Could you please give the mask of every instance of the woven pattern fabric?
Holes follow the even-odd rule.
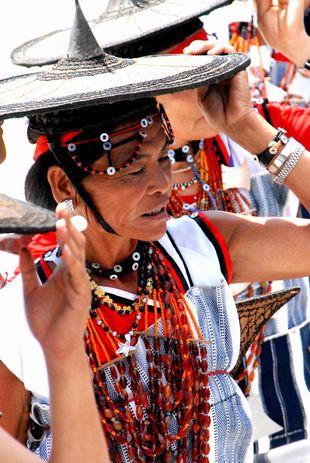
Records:
[[[176,26],[208,13],[217,8],[230,4],[233,0],[113,0],[108,2],[106,9],[96,18],[89,20],[89,24],[100,46],[105,49],[114,47],[121,44],[129,44],[145,37],[155,40],[152,36],[164,29],[168,30]],[[12,59],[15,64],[30,66],[54,63],[66,55],[70,32],[70,28],[53,32],[26,42],[13,50]],[[83,10],[88,18],[87,5],[83,5]]]

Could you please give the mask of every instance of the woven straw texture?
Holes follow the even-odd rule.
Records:
[[[134,60],[126,60],[108,55],[83,61],[72,59],[62,60],[52,67],[42,72],[27,74],[6,79],[0,81],[0,118],[19,117],[35,113],[53,110],[80,107],[86,105],[102,103],[108,103],[175,92],[217,82],[232,76],[249,65],[250,61],[246,54],[232,54],[221,56],[198,56],[168,55],[138,58]]]
[[[110,0],[105,11],[97,18],[88,22],[97,40],[101,47],[111,48],[120,44],[128,44],[143,37],[151,36],[163,29],[167,29],[192,19],[209,13],[215,9],[231,4],[233,0]],[[29,41],[12,51],[11,58],[14,64],[29,66],[41,65],[54,63],[66,55],[70,32],[70,29],[55,31]],[[84,3],[83,8],[87,12],[87,4]]]
[[[56,230],[56,217],[54,213],[45,209],[23,201],[18,200],[2,194],[0,194],[0,233],[7,233],[30,234],[43,233]]]

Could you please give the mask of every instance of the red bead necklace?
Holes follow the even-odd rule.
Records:
[[[97,314],[89,317],[87,330],[85,336],[86,348],[94,375],[94,388],[103,428],[107,435],[112,461],[123,462],[121,452],[125,452],[133,462],[152,462],[160,455],[161,461],[169,462],[174,454],[178,461],[187,461],[188,448],[192,447],[192,461],[208,463],[209,445],[210,406],[209,401],[210,393],[208,385],[207,341],[203,339],[196,320],[184,296],[185,291],[172,265],[156,245],[152,243],[144,279],[153,283],[147,287],[139,288],[133,311],[128,316],[124,311],[123,318],[134,317],[136,323],[125,333],[121,333],[109,325],[106,318],[112,307],[105,305],[97,296],[97,307],[93,306],[92,311]],[[137,360],[142,354],[147,364],[147,372],[143,371]],[[149,303],[151,298],[153,302],[153,312]]]

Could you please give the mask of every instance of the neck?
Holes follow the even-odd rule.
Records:
[[[134,252],[138,242],[138,240],[123,237],[107,233],[103,231],[95,234],[90,230],[86,235],[87,240],[86,249],[86,260],[89,262],[97,262],[104,268],[109,269],[118,263],[123,261]]]

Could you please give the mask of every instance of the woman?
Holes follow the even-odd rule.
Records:
[[[26,239],[22,240],[20,252],[20,263],[27,320],[32,332],[44,351],[49,377],[51,392],[51,416],[54,439],[53,448],[49,461],[56,463],[66,462],[74,455],[74,462],[84,462],[86,453],[92,461],[106,463],[109,459],[98,417],[91,384],[89,366],[85,357],[83,333],[91,300],[87,275],[85,271],[84,237],[71,223],[64,207],[58,206],[57,211],[58,220],[57,225],[57,236],[63,252],[62,262],[49,280],[43,286],[39,285],[32,257],[26,247]],[[21,463],[40,463],[38,458],[19,444],[0,427],[0,463]],[[1,213],[1,228],[3,225],[3,217]],[[76,367],[73,372],[71,368],[72,363]],[[53,297],[57,287],[57,298]],[[19,202],[16,210],[21,210]],[[74,427],[71,422],[77,422]],[[66,331],[62,330],[66,325]]]
[[[196,461],[251,461],[251,424],[243,395],[228,373],[235,364],[239,349],[239,323],[234,303],[225,280],[235,282],[309,274],[308,258],[309,221],[247,218],[215,211],[210,213],[168,221],[166,211],[171,182],[170,162],[165,147],[173,138],[170,124],[164,113],[151,98],[130,101],[87,107],[83,101],[70,110],[44,111],[42,99],[38,115],[30,106],[29,139],[36,143],[36,161],[28,176],[27,197],[51,208],[67,199],[71,212],[87,217],[86,246],[86,265],[89,271],[92,291],[92,305],[85,335],[86,349],[94,375],[94,388],[103,428],[108,437],[112,461],[179,461],[189,459]],[[269,142],[279,134],[252,109],[244,73],[224,84],[197,92],[198,101],[213,130],[226,132],[253,152],[264,154]],[[10,395],[5,397],[6,426],[16,432],[24,421],[21,400],[28,401],[27,388],[31,393],[31,401],[43,404],[49,400],[41,354],[34,342],[25,326],[13,332],[1,348],[1,384],[11,382]],[[310,202],[307,189],[300,185],[309,170],[309,154],[300,149],[290,162],[293,139],[286,147],[287,164],[279,164],[279,173],[302,199]],[[39,260],[37,270],[40,279],[44,281],[58,264],[61,250],[58,246]],[[10,315],[11,322],[22,312],[22,301],[18,300],[19,277],[0,291],[5,300],[15,299]],[[50,447],[50,433],[44,429],[44,436],[37,449],[39,454]],[[13,334],[20,340],[20,347],[13,353],[11,342]],[[277,143],[276,163],[284,142],[283,137]],[[284,243],[289,252],[286,258],[282,251]],[[35,436],[28,435],[33,447]],[[298,246],[292,244],[298,235]]]
[[[32,170],[33,190],[38,172],[41,194],[37,201],[72,199],[75,212],[86,217],[89,224],[86,234],[86,262],[90,273],[93,301],[86,337],[87,350],[94,373],[95,391],[105,431],[110,439],[110,449],[113,460],[165,457],[167,461],[187,453],[188,439],[193,443],[192,454],[195,459],[202,454],[204,460],[227,461],[246,461],[250,436],[250,423],[246,415],[242,397],[227,372],[234,363],[238,321],[234,313],[233,302],[221,272],[216,250],[220,256],[223,273],[231,274],[225,239],[232,261],[232,282],[290,277],[309,273],[308,258],[309,221],[297,220],[248,218],[215,211],[207,214],[212,223],[200,216],[168,222],[168,234],[162,238],[166,228],[166,209],[170,188],[170,162],[163,148],[168,141],[161,127],[155,103],[149,100],[138,101],[135,105],[131,102],[132,115],[130,119],[124,103],[89,111],[82,109],[70,112],[31,117],[29,135],[33,141],[47,126],[59,133],[62,125],[67,124],[63,146],[47,145],[44,138],[37,138],[37,160]],[[218,130],[224,130],[252,151],[262,151],[278,132],[267,124],[252,108],[243,74],[231,80],[224,110],[221,90],[214,86],[199,92],[198,100],[211,126]],[[303,180],[309,168],[309,153],[304,153],[286,181],[304,201],[310,202]],[[11,408],[16,390],[21,391],[21,383],[1,367],[12,382],[6,415],[12,430],[21,417],[20,407]],[[72,184],[72,181],[86,191],[98,213],[115,233],[104,230]],[[103,132],[109,135],[113,146],[111,160],[101,156],[100,136]],[[70,182],[63,168],[53,160],[49,147],[54,150],[61,163],[71,163]],[[53,268],[59,261],[59,248],[44,258]],[[205,338],[207,343],[192,344],[189,352],[184,339]],[[47,392],[30,377],[37,397]],[[203,359],[207,355],[208,373],[204,361],[196,365],[199,344]],[[187,432],[192,418],[195,424],[193,442]],[[184,297],[186,288],[193,286],[212,285],[204,289],[192,290]],[[141,119],[149,121],[141,142]],[[17,280],[2,290],[16,292]],[[39,274],[51,272],[41,260]],[[171,442],[164,432],[169,429],[169,423],[178,430],[171,431]],[[161,336],[169,339],[173,333],[177,338],[166,345]],[[109,166],[119,170],[110,177],[106,172]],[[159,362],[163,362],[167,373],[163,378]],[[73,132],[77,123],[84,128],[80,133]],[[115,125],[110,123],[111,113],[117,116]],[[216,301],[223,313],[214,312]],[[181,365],[171,363],[172,356],[177,358]],[[134,271],[136,262],[140,262],[140,272]],[[223,424],[220,418],[224,412],[227,419]],[[210,449],[207,443],[210,425]],[[208,418],[210,401],[212,419]],[[9,363],[10,354],[2,358]],[[283,256],[283,245],[289,252]],[[153,406],[148,406],[148,394]],[[209,309],[203,308],[207,300]],[[87,124],[94,127],[86,130]],[[233,416],[238,418],[229,423]]]

